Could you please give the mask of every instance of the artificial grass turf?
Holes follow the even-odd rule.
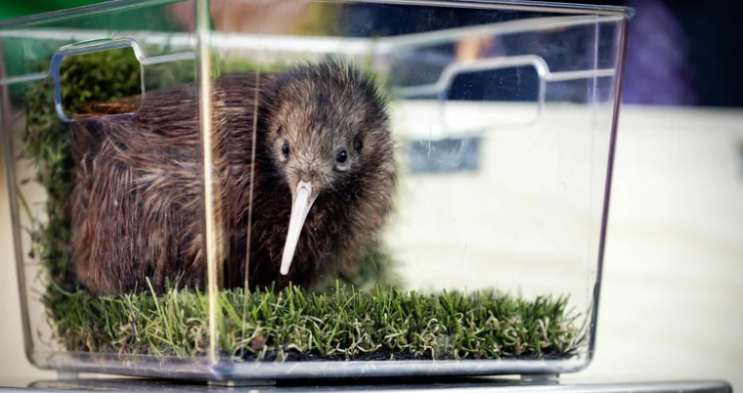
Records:
[[[573,324],[576,316],[569,316],[567,299],[542,297],[529,301],[492,292],[421,294],[380,286],[371,291],[361,291],[339,285],[326,292],[306,292],[293,286],[278,292],[266,291],[245,294],[241,289],[219,292],[220,319],[218,343],[222,355],[244,359],[263,360],[441,359],[563,358],[573,355],[580,331]],[[93,297],[83,292],[71,293],[56,305],[57,339],[72,351],[187,356],[203,355],[209,347],[207,295],[198,292],[173,289],[161,296],[154,296],[148,292],[112,297]]]
[[[491,291],[424,294],[400,290],[405,286],[393,275],[394,260],[381,249],[376,247],[369,250],[356,276],[344,277],[333,285],[309,293],[293,287],[277,293],[271,291],[251,293],[236,290],[219,292],[220,320],[218,343],[222,355],[249,360],[277,361],[292,360],[303,361],[322,360],[565,358],[573,356],[584,343],[585,331],[575,325],[579,315],[572,313],[565,297],[541,297],[531,300]],[[155,355],[198,356],[208,351],[208,295],[196,291],[172,289],[160,297],[147,292],[110,297],[96,297],[78,289],[71,266],[68,200],[74,179],[70,150],[70,129],[55,114],[52,80],[29,85],[25,93],[27,122],[22,134],[24,146],[23,156],[32,160],[39,182],[47,191],[46,220],[29,231],[33,245],[30,257],[41,262],[46,290],[42,296],[55,341],[68,351]],[[72,111],[84,110],[86,103],[107,101],[139,93],[139,67],[134,57],[121,57],[110,51],[69,58],[61,71],[63,107]],[[194,80],[193,63],[185,62],[150,70],[145,79],[146,90]],[[249,64],[227,66],[225,70],[249,68]]]

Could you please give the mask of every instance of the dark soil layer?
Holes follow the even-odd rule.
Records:
[[[286,352],[272,351],[259,358],[259,355],[251,353],[243,356],[242,359],[248,361],[261,361],[272,362],[281,359],[285,361],[307,362],[318,361],[409,361],[434,360],[433,356],[425,355],[415,356],[409,353],[401,352],[394,353],[390,352],[382,351],[366,354],[362,354],[352,357],[347,357],[344,355],[334,355],[322,356],[318,354],[307,354],[292,352]],[[578,355],[575,349],[561,352],[553,350],[549,350],[543,351],[541,355],[536,353],[517,355],[507,354],[501,355],[500,360],[555,360],[568,359]],[[443,360],[455,360],[456,358],[450,354],[444,354],[434,359],[440,361]]]

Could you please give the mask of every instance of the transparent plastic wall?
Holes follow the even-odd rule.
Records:
[[[67,370],[217,380],[358,376],[563,373],[583,370],[592,358],[627,20],[628,9],[523,2],[297,1],[199,0],[195,2],[123,1],[1,24],[4,152],[8,167],[28,357],[39,367]]]

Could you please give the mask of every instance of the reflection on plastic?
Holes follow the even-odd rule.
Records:
[[[408,152],[408,169],[414,173],[440,173],[467,172],[478,171],[480,164],[480,138],[474,137],[472,138],[448,138],[443,140],[431,141],[425,141],[421,140],[411,143]]]
[[[520,66],[481,71],[467,72],[456,75],[452,81],[446,94],[446,100],[485,101],[515,102],[534,103],[539,102],[539,76],[536,69],[532,66]]]
[[[526,126],[536,121],[540,112],[542,95],[540,89],[540,77],[536,67],[532,65],[488,69],[465,72],[461,72],[454,74],[447,89],[440,94],[443,127],[450,132],[480,132],[500,126]],[[457,112],[462,103],[469,102],[471,106],[473,101],[484,103],[504,103],[497,112],[485,110],[478,111],[475,115],[463,116]]]

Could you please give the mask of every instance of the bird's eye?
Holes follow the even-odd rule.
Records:
[[[288,156],[290,151],[289,147],[289,143],[285,141],[283,145],[282,146],[282,153],[286,156]]]
[[[343,151],[339,152],[336,158],[336,161],[339,163],[345,163],[347,160],[347,153],[344,149]]]

